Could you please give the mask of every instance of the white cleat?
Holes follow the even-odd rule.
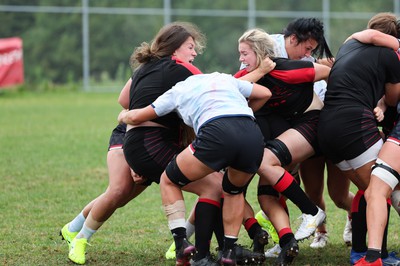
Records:
[[[345,243],[347,246],[351,246],[352,244],[352,230],[351,219],[347,216],[346,222],[343,233],[343,239]]]
[[[265,253],[265,257],[268,258],[278,258],[279,255],[281,251],[281,248],[279,244],[276,244],[276,245],[272,247],[273,248],[267,250]]]
[[[310,245],[311,248],[315,248],[315,249],[319,248],[323,248],[327,245],[328,239],[328,234],[325,232],[315,232],[314,239],[312,243]]]
[[[298,229],[295,234],[295,238],[298,242],[299,241],[309,238],[310,236],[314,234],[318,226],[322,225],[326,218],[326,215],[324,211],[318,207],[318,211],[316,215],[306,214],[303,213],[301,217],[303,221]]]

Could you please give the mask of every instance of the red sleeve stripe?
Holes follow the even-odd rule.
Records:
[[[284,81],[285,83],[292,84],[296,84],[310,82],[314,82],[315,74],[315,69],[313,68],[300,68],[302,69],[286,70],[274,70],[269,73],[271,76],[277,79]]]
[[[244,69],[239,71],[234,75],[235,78],[239,78],[244,76],[249,73],[246,71],[248,70]]]

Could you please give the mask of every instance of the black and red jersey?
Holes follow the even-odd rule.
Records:
[[[200,70],[191,64],[183,62],[173,57],[165,57],[160,59],[154,59],[147,63],[140,66],[134,73],[132,77],[132,82],[130,90],[130,98],[129,109],[143,108],[149,105],[165,92],[173,87],[177,83],[184,80],[188,77],[195,74],[201,74]],[[180,121],[176,113],[170,113],[170,114],[151,120],[157,123],[172,129],[177,128]]]
[[[285,58],[273,58],[272,60],[276,63],[276,67],[270,72],[262,77],[257,83],[267,87],[271,91],[272,95],[271,97],[263,107],[254,114],[259,115],[263,115],[272,112],[277,113],[282,116],[289,118],[303,113],[311,104],[313,97],[313,86],[315,75],[315,70],[312,62],[301,60],[292,60]],[[249,73],[244,69],[236,73],[235,77],[239,78]]]

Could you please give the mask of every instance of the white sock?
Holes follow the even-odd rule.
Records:
[[[89,242],[89,240],[91,237],[97,230],[94,230],[86,226],[86,224],[84,224],[82,228],[79,232],[77,236],[75,237],[79,239],[80,238],[86,238]]]
[[[185,225],[187,237],[188,240],[195,232],[195,225],[193,224],[188,220],[187,220]]]
[[[81,230],[86,219],[83,214],[83,212],[81,212],[69,223],[68,230],[71,232],[77,232]]]

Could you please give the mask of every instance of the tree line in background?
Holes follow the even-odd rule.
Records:
[[[17,12],[0,12],[0,38],[18,36],[23,39],[24,51],[25,79],[27,84],[40,84],[44,81],[51,82],[55,84],[78,83],[82,81],[82,13]],[[129,58],[135,47],[144,41],[150,42],[164,22],[164,16],[157,15],[94,14],[89,14],[89,27],[90,75],[91,79],[100,83],[105,80],[125,81],[131,74],[129,63]],[[248,17],[202,16],[173,16],[172,21],[189,21],[195,23],[206,34],[208,42],[204,53],[195,60],[195,64],[204,72],[216,71],[230,73],[235,73],[239,66],[237,47],[237,40],[248,27]],[[380,12],[393,12],[393,0],[376,1],[372,0],[335,0],[330,2],[330,12],[362,12],[374,14]],[[340,19],[330,18],[330,34],[327,38],[334,55],[340,45],[351,33],[364,29],[368,19]],[[323,0],[292,0],[270,1],[255,0],[256,10],[277,11],[290,11],[321,12]],[[248,1],[214,0],[171,0],[172,9],[184,9],[247,10]],[[90,7],[131,8],[163,8],[163,0],[149,0],[145,1],[135,0],[93,0],[88,2]],[[81,7],[83,1],[57,0],[1,0],[0,5]],[[296,17],[257,17],[256,22],[256,27],[262,28],[271,33],[280,33],[285,26]]]

